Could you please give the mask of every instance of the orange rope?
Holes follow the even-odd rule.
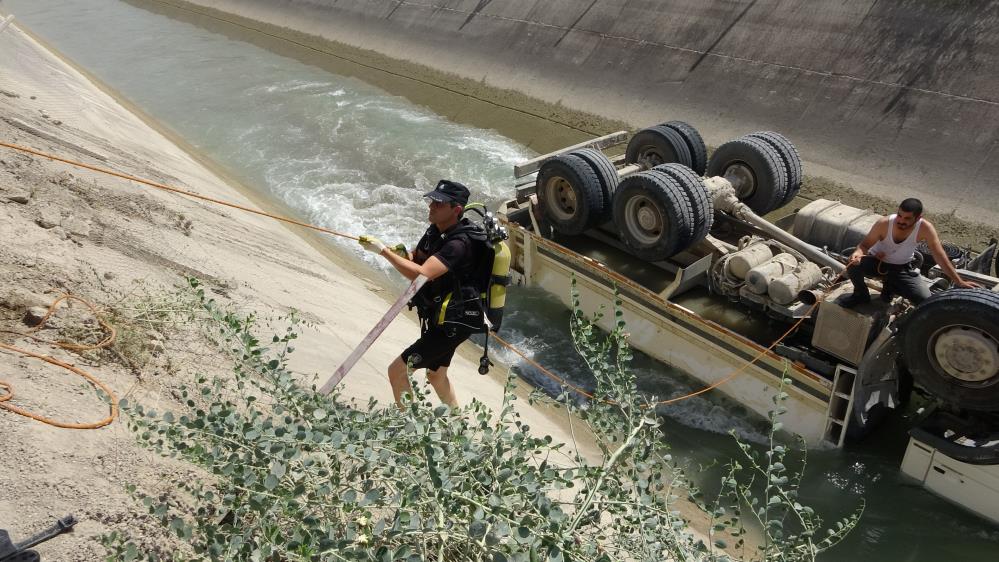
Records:
[[[1,146],[47,158],[53,160],[132,181],[174,193],[218,204],[333,235],[358,241],[358,237],[309,224],[231,203],[215,199],[148,180],[56,156],[22,146],[0,142]],[[808,317],[817,305],[816,303],[789,329],[768,347],[757,354],[754,358],[720,380],[694,392],[681,396],[657,402],[651,406],[672,404],[710,391],[730,381],[771,351],[788,336],[799,327],[803,320]],[[592,394],[556,375],[525,355],[496,334],[489,335],[551,379],[591,399],[595,398]],[[0,397],[0,403],[10,397]],[[1,382],[0,387],[5,385]]]
[[[38,325],[25,333],[3,330],[1,332],[14,334],[73,351],[80,351],[104,348],[110,346],[116,339],[116,330],[104,321],[94,305],[82,298],[69,294],[65,294],[50,305],[49,309]],[[58,305],[67,300],[75,300],[83,303],[91,310],[102,328],[106,331],[107,336],[96,344],[80,344],[64,341],[48,341],[32,334],[41,329],[52,315]],[[85,378],[94,386],[104,391],[110,399],[110,414],[100,421],[89,423],[74,423],[62,422],[26,410],[8,403],[14,396],[13,386],[8,382],[0,381],[0,389],[6,390],[6,394],[0,395],[0,408],[56,427],[70,429],[95,429],[111,424],[118,415],[118,400],[115,393],[105,384],[90,374],[74,366],[49,356],[38,354],[16,347],[0,343],[0,349],[34,358],[70,371]]]
[[[353,240],[359,240],[356,236],[313,225],[289,218],[276,215],[228,202],[201,195],[188,191],[111,170],[63,158],[25,147],[4,142],[0,142],[0,146],[39,156],[64,163],[132,181],[177,194],[209,202],[263,216],[302,227]]]

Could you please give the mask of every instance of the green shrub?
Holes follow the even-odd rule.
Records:
[[[732,556],[774,560],[812,560],[818,552],[835,544],[855,525],[859,513],[848,518],[827,537],[817,538],[822,523],[811,509],[798,505],[795,493],[801,475],[780,467],[786,450],[775,443],[763,461],[745,446],[745,465],[733,463],[726,470],[721,494],[708,506],[691,487],[669,453],[649,399],[639,393],[627,365],[631,355],[619,310],[616,328],[605,336],[579,310],[577,293],[571,328],[576,346],[596,376],[595,399],[582,409],[563,399],[573,420],[584,422],[597,436],[600,458],[587,460],[575,446],[534,435],[515,409],[514,375],[508,377],[501,410],[495,413],[477,400],[457,410],[431,404],[424,385],[414,383],[414,392],[401,411],[393,404],[347,404],[337,392],[325,397],[292,376],[286,365],[298,332],[296,317],[264,346],[254,333],[254,320],[223,311],[192,281],[221,347],[236,359],[233,378],[199,379],[196,386],[180,390],[186,404],[182,411],[157,413],[138,405],[127,406],[139,442],[163,454],[181,457],[205,469],[204,481],[176,481],[177,497],[162,499],[136,494],[153,516],[187,542],[199,560],[372,560],[501,561],[725,560]],[[690,531],[677,506],[689,496],[693,497],[713,515],[706,542]],[[153,560],[122,535],[105,537],[111,560]],[[766,535],[758,550],[745,547],[742,510],[750,510],[762,525]],[[735,534],[738,542],[727,553],[721,537]],[[767,482],[759,496],[760,478]]]

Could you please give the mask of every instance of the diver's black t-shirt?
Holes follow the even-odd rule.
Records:
[[[468,219],[463,219],[442,234],[433,224],[429,227],[414,252],[414,262],[424,264],[431,256],[435,256],[448,268],[447,272],[425,284],[410,303],[417,307],[419,316],[430,323],[426,326],[445,328],[451,332],[466,331],[473,333],[482,329],[483,312],[480,296],[481,289],[472,278],[477,275],[479,264],[476,242],[480,233]]]
[[[446,273],[424,285],[413,300],[421,310],[421,316],[430,313],[435,297],[439,298],[454,289],[456,285],[456,279],[464,279],[474,267],[471,243],[466,236],[447,237],[447,234],[452,232],[468,219],[464,219],[442,235],[435,225],[431,225],[418,243],[413,258],[415,263],[423,265],[431,256],[435,256],[449,269]]]
[[[458,269],[465,259],[468,254],[467,244],[460,239],[451,239],[446,241],[441,249],[434,255],[451,271]]]
[[[454,273],[462,269],[466,262],[469,255],[469,250],[467,242],[461,238],[444,238],[442,243],[440,231],[433,224],[419,242],[414,257],[414,261],[421,265],[432,256],[436,256],[448,269],[450,273]],[[437,246],[441,248],[435,250]]]

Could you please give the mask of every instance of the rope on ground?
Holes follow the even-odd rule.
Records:
[[[0,141],[0,146],[46,158],[55,161],[61,162],[82,168],[135,182],[184,196],[213,203],[270,218],[283,222],[337,236],[354,240],[359,240],[356,236],[313,225],[293,219],[250,208],[244,206],[205,196],[189,191],[104,168],[64,158],[26,147]]]
[[[37,326],[26,332],[18,332],[7,330],[0,330],[0,332],[13,334],[72,351],[84,351],[109,347],[115,340],[117,335],[113,326],[106,323],[94,305],[83,298],[70,294],[64,294],[51,304],[47,312]],[[82,303],[89,308],[107,335],[96,344],[82,344],[65,341],[52,341],[37,337],[33,334],[42,328],[60,304],[69,300],[74,300]],[[13,384],[0,380],[0,388],[7,392],[0,396],[0,408],[56,427],[70,429],[94,429],[106,426],[113,422],[118,414],[118,400],[116,394],[104,383],[92,375],[74,366],[49,356],[39,354],[13,346],[0,343],[0,349],[43,361],[72,372],[88,380],[91,384],[105,393],[110,401],[110,414],[100,421],[89,423],[76,423],[62,422],[24,409],[8,403],[14,396]]]

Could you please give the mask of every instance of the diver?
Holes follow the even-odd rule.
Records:
[[[472,237],[477,226],[463,216],[469,197],[469,190],[462,183],[442,179],[434,189],[424,195],[428,202],[428,219],[431,224],[410,256],[403,244],[390,248],[376,238],[362,235],[358,241],[367,250],[385,257],[395,269],[410,281],[423,274],[428,280],[413,299],[421,324],[421,336],[388,366],[388,375],[395,399],[401,409],[403,394],[412,391],[408,376],[408,369],[426,369],[427,378],[442,402],[452,407],[459,405],[448,375],[448,368],[458,346],[472,334],[484,332],[484,312],[481,302],[481,290],[475,280],[480,257]]]

